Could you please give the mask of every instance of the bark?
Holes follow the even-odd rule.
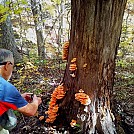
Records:
[[[22,60],[22,58],[20,54],[17,49],[17,45],[16,44],[14,35],[11,22],[10,17],[11,16],[8,16],[5,22],[1,23],[0,26],[0,48],[3,48],[11,50],[13,53],[15,61],[15,63],[23,61]]]
[[[31,7],[34,19],[35,28],[37,39],[38,54],[38,55],[40,58],[44,58],[45,54],[44,42],[43,37],[42,24],[42,22],[43,24],[42,19],[40,15],[41,11],[41,4],[37,3],[39,4],[37,4],[36,0],[31,0]]]
[[[104,134],[112,134],[116,133],[113,122],[114,118],[110,108],[110,102],[112,95],[114,77],[115,61],[117,49],[119,42],[122,22],[124,10],[126,4],[126,0],[72,0],[71,4],[72,8],[71,17],[71,28],[69,52],[68,61],[66,68],[65,73],[63,80],[63,84],[65,88],[66,93],[65,97],[61,100],[57,102],[59,106],[59,112],[58,110],[59,115],[55,122],[64,125],[70,125],[71,120],[73,119],[77,121],[77,124],[80,124],[81,128],[81,133],[86,134],[95,133]],[[79,92],[80,88],[85,91],[83,92],[90,96],[91,104],[85,106],[75,99],[75,94]],[[76,58],[77,71],[70,72],[69,67],[73,58]],[[74,73],[75,77],[73,77],[69,74]],[[83,110],[86,108],[88,110]]]

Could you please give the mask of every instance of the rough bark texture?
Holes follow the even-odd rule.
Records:
[[[59,109],[59,118],[65,116],[62,119],[63,123],[70,125],[69,124],[73,118],[78,121],[76,122],[81,125],[82,131],[80,132],[86,134],[95,133],[100,133],[98,134],[104,133],[109,134],[116,133],[114,129],[109,127],[110,126],[112,127],[113,123],[111,121],[113,118],[112,114],[110,110],[110,101],[112,94],[113,84],[114,78],[115,60],[117,48],[119,44],[123,14],[126,3],[126,0],[72,0],[71,4],[72,8],[71,21],[71,30],[69,51],[68,62],[66,69],[65,74],[63,81],[64,86],[66,89],[66,95],[63,100],[59,104],[60,108]],[[88,112],[84,111],[85,106],[80,104],[79,102],[75,100],[75,93],[78,93],[80,89],[83,89],[86,94],[88,94],[92,101],[91,104],[87,106]],[[69,69],[70,63],[73,58],[77,58],[76,65],[77,63],[77,69],[74,73],[77,77],[73,77],[69,74],[73,73]],[[110,117],[110,123],[108,121]]]
[[[42,27],[42,19],[40,15],[41,9],[41,5],[34,0],[31,0],[31,7],[34,19],[35,28],[37,39],[38,54],[39,57],[42,58],[45,56],[44,51],[45,53],[44,46],[43,34]]]
[[[19,51],[18,53],[17,48],[14,35],[13,32],[12,26],[10,18],[10,16],[8,16],[5,22],[1,23],[0,26],[0,48],[3,48],[11,50],[13,52],[15,59],[16,64],[17,62],[21,62],[22,60],[22,56],[21,58]]]

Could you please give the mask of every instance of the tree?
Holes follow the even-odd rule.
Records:
[[[3,48],[11,50],[13,53],[15,58],[15,62],[20,62],[22,60],[20,54],[17,50],[17,48],[14,35],[13,32],[11,21],[10,16],[6,10],[4,11],[6,12],[0,13],[0,19],[2,19],[5,14],[5,21],[4,18],[2,22],[0,22],[0,48]],[[3,10],[5,6],[2,5],[6,5],[5,3],[0,6],[3,7]],[[7,1],[2,1],[5,2]]]
[[[81,131],[80,133],[87,134],[97,133],[102,134],[112,134],[116,133],[113,121],[114,117],[111,111],[111,103],[114,80],[115,60],[120,38],[122,21],[124,11],[127,0],[121,0],[123,1],[115,0],[72,0],[71,3],[72,10],[71,13],[71,27],[68,58],[67,60],[67,64],[63,80],[60,87],[56,88],[52,95],[50,102],[49,109],[47,113],[48,117],[46,121],[58,126],[57,124],[61,125],[69,126],[71,122],[71,127],[75,126],[75,123],[80,125]],[[61,89],[65,92],[61,94]],[[74,129],[70,129],[71,133],[73,133],[72,130]],[[60,93],[60,95],[57,94]]]
[[[39,3],[35,0],[31,0],[31,8],[33,15],[34,18],[35,28],[37,39],[38,54],[39,57],[43,58],[45,54],[44,45],[43,32],[42,27],[43,21],[42,23],[41,10],[41,4]]]

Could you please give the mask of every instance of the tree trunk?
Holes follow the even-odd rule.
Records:
[[[11,22],[10,17],[11,16],[8,16],[5,22],[1,23],[0,26],[0,48],[3,48],[11,50],[13,52],[15,59],[15,63],[23,61],[22,60],[22,59],[19,52],[18,53],[17,48],[14,36]],[[0,16],[1,18],[1,14]]]
[[[59,115],[56,119],[54,123],[56,126],[59,122],[60,125],[69,125],[72,120],[76,120],[76,124],[80,124],[81,132],[79,133],[88,134],[98,133],[101,134],[112,134],[116,133],[113,121],[114,117],[110,109],[110,102],[112,95],[113,85],[114,79],[115,59],[120,37],[122,21],[123,17],[124,9],[126,4],[126,0],[80,0],[72,0],[71,4],[72,8],[71,17],[71,29],[69,51],[68,60],[63,81],[64,90],[66,93],[63,99],[56,101],[59,107],[58,114]],[[92,102],[84,105],[80,103],[81,101],[76,101],[76,93],[82,92],[82,89],[86,95],[88,95]],[[71,60],[76,57],[76,63],[77,67],[75,71],[70,71],[70,65],[74,63]],[[70,132],[71,134],[74,132]]]
[[[37,3],[36,0],[31,0],[31,7],[34,19],[35,28],[37,39],[38,54],[38,55],[40,58],[44,58],[45,54],[44,42],[43,37],[42,24],[43,24],[41,16],[41,4]]]

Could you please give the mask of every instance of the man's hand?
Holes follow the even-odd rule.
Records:
[[[20,95],[24,98],[27,96],[29,96],[33,95],[33,93],[29,93],[27,92]]]
[[[33,99],[32,98],[33,93],[24,93],[20,95],[24,98],[24,99],[30,103],[31,103]]]
[[[41,98],[36,96],[35,94],[33,97],[33,102],[37,101],[38,103],[39,106],[42,102]]]
[[[30,102],[25,106],[17,109],[18,111],[28,116],[34,116],[37,111],[38,107],[41,103],[42,101],[40,97],[36,97],[38,96],[32,94],[33,96],[33,98],[31,102],[27,101]],[[25,93],[21,95],[23,96],[21,97],[27,98],[28,95],[29,97],[29,93]]]

